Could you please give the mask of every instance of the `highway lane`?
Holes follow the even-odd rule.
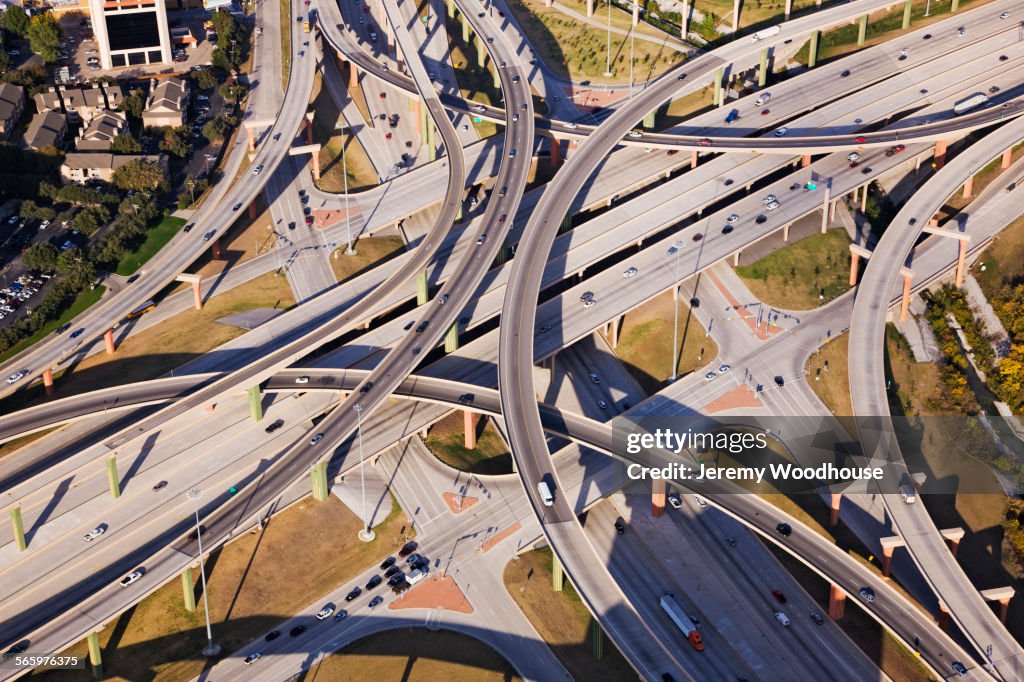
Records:
[[[304,58],[297,55],[302,48],[302,25],[289,20],[292,48],[287,95],[274,109],[258,111],[254,108],[245,112],[243,122],[273,117],[274,124],[266,133],[265,141],[251,160],[252,167],[263,166],[263,172],[256,174],[246,171],[229,188],[226,182],[220,184],[193,217],[194,229],[189,233],[179,233],[140,272],[141,277],[137,282],[91,307],[75,324],[87,330],[81,338],[84,344],[98,339],[132,310],[158,293],[210,246],[202,237],[211,228],[220,233],[237,218],[239,210],[253,201],[262,190],[264,183],[284,157],[303,119],[312,87],[316,59],[309,52]],[[0,398],[26,386],[47,368],[56,366],[69,349],[67,337],[54,335],[0,366],[0,373],[10,373],[29,368],[29,375],[17,384],[0,386]],[[280,43],[271,46],[267,41],[259,41],[256,61],[265,76],[273,65],[264,55],[267,51],[280,50]],[[228,170],[239,167],[245,158],[245,150],[239,147]],[[293,12],[302,13],[302,2],[294,0]],[[245,138],[244,134],[238,136],[241,145]]]
[[[850,351],[851,372],[856,368],[856,377],[851,376],[851,394],[862,445],[870,460],[886,467],[892,480],[881,490],[894,528],[905,540],[907,549],[915,563],[928,580],[939,599],[948,606],[951,616],[982,657],[990,645],[996,675],[1007,680],[1024,678],[1024,652],[1009,634],[950,554],[930,517],[922,505],[904,505],[895,488],[905,470],[898,441],[892,427],[885,385],[883,336],[889,295],[915,242],[930,218],[963,183],[1005,148],[1024,139],[1024,121],[1012,121],[962,151],[904,204],[879,242],[859,284],[851,322]],[[962,215],[955,229],[970,232],[972,223],[971,215]]]

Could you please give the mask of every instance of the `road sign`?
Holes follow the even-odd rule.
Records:
[[[476,123],[481,123],[482,121],[483,120],[479,117],[474,116],[473,118],[473,122]]]

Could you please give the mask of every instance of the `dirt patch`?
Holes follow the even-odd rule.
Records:
[[[430,577],[406,592],[389,604],[389,610],[417,609],[439,609],[468,614],[474,613],[474,609],[457,584],[451,576],[443,575]]]
[[[498,545],[505,539],[511,536],[520,530],[521,526],[520,522],[517,521],[511,526],[494,535],[481,545],[482,552],[486,552]]]
[[[494,475],[512,472],[512,463],[510,450],[490,419],[481,416],[477,429],[477,445],[475,449],[465,448],[464,418],[460,411],[454,411],[430,427],[429,434],[424,442],[433,454],[444,463],[461,471],[485,475]]]
[[[807,379],[813,391],[839,420],[847,432],[853,437],[857,434],[852,405],[849,383],[849,374],[848,355],[849,351],[848,334],[843,334],[828,341],[808,358],[806,366]]]
[[[417,628],[406,628],[379,633],[357,641],[343,650],[326,657],[310,671],[306,678],[310,682],[364,682],[368,680],[400,680],[404,682],[492,682],[520,680],[511,665],[497,652],[480,641],[465,635],[447,630],[433,631]]]
[[[366,272],[372,268],[403,253],[405,249],[403,241],[397,237],[366,237],[358,240],[355,245],[356,255],[345,255],[345,246],[335,250],[330,261],[332,269],[338,282],[344,282]]]

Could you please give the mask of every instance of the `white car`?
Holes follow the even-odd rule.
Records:
[[[51,224],[51,220],[44,220],[40,223],[39,228],[40,230],[44,230]]]
[[[583,302],[584,307],[588,308],[594,305],[595,305],[596,301],[593,299],[587,299],[587,300]]]
[[[296,377],[295,383],[298,384],[308,384],[310,380],[310,376],[301,376],[297,378]]]
[[[564,124],[566,128],[571,129],[577,129],[579,125],[574,122],[568,122]]]
[[[627,278],[627,279],[632,277],[638,273],[637,267],[631,267],[622,273],[623,278]]]
[[[737,222],[739,218],[739,215],[734,213],[734,214],[729,215],[725,221],[729,224],[733,224]]]
[[[242,661],[246,665],[250,665],[261,658],[261,653],[257,652],[249,655]]]
[[[589,375],[589,379],[595,384],[600,384],[601,382],[600,377],[595,373],[590,371]]]
[[[772,201],[774,202],[771,202],[766,205],[766,209],[769,211],[773,211],[781,206],[780,202],[776,201]]]
[[[1006,12],[1001,13],[999,16],[1000,19],[1004,20],[1008,18],[1010,14],[1007,10]]]
[[[778,137],[781,137],[786,135],[788,131],[787,128],[783,127],[775,131],[774,135]]]
[[[514,113],[512,117],[512,121],[515,122],[519,120],[519,115],[516,113]]]
[[[487,109],[483,105],[473,106],[473,110],[479,113],[486,113]]]
[[[782,626],[787,627],[790,625],[790,620],[785,613],[777,610],[774,614],[775,618],[779,621]]]
[[[126,587],[130,585],[138,580],[142,577],[143,573],[142,569],[137,569],[126,576],[119,581],[120,587]]]
[[[766,205],[773,202],[778,201],[778,198],[774,194],[770,194],[762,199],[762,204]]]
[[[861,157],[860,153],[859,153],[855,151],[848,154],[847,159],[847,160],[851,162],[855,162],[859,160]]]
[[[724,374],[728,372],[731,368],[732,367],[728,364],[724,364],[719,367],[718,372],[720,374]]]
[[[755,101],[755,106],[762,106],[769,103],[771,99],[771,94],[766,92],[757,97]]]
[[[698,505],[703,508],[707,506],[707,502],[704,498],[699,495],[695,495],[694,498]]]
[[[706,379],[704,380],[709,382],[716,378],[717,376],[716,372],[711,371],[706,374],[704,378]]]
[[[29,370],[24,369],[7,378],[6,383],[10,385],[16,383],[29,374]]]
[[[963,37],[966,36],[966,30],[964,27],[960,27],[959,29],[958,27],[957,33],[959,37]]]
[[[84,535],[84,541],[90,542],[104,534],[105,528],[101,526],[93,529]]]
[[[668,501],[670,505],[675,509],[681,508],[681,499],[678,493],[673,493],[668,494]]]
[[[628,137],[635,138],[641,138],[645,135],[640,131],[634,131],[636,130],[628,132]]]
[[[265,165],[261,164],[257,166],[253,170],[252,174],[255,175],[259,175],[262,171]]]
[[[317,620],[325,620],[331,616],[334,612],[334,608],[331,606],[324,606],[316,615]]]

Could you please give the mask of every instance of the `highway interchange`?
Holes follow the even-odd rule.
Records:
[[[529,503],[541,523],[539,526],[610,637],[644,677],[657,678],[665,671],[691,680],[724,673],[689,659],[664,641],[664,628],[652,631],[650,605],[632,600],[597,556],[594,540],[587,538],[577,520],[573,497],[557,495],[555,507],[545,507],[537,495],[537,481],[552,473],[544,429],[622,458],[611,443],[611,427],[552,407],[539,407],[532,366],[658,293],[671,288],[683,277],[699,273],[740,249],[821,206],[820,200],[803,191],[789,199],[782,189],[817,177],[830,177],[833,198],[856,188],[865,181],[859,171],[850,171],[841,155],[825,156],[808,168],[777,180],[778,188],[766,185],[784,199],[785,210],[760,223],[750,219],[757,211],[758,195],[732,200],[728,207],[686,226],[685,232],[657,239],[677,221],[671,218],[720,204],[733,190],[724,190],[719,179],[726,176],[735,190],[776,172],[791,161],[782,156],[749,156],[750,149],[799,155],[861,148],[878,156],[869,161],[876,174],[908,161],[879,154],[896,140],[905,141],[907,157],[927,156],[930,148],[922,143],[1012,118],[1020,112],[1019,102],[1007,98],[1005,105],[955,119],[947,114],[962,87],[975,87],[971,78],[979,78],[971,60],[990,60],[995,52],[1016,50],[1014,60],[1023,59],[1006,26],[992,20],[1007,2],[971,13],[963,22],[977,42],[973,57],[969,43],[961,55],[934,39],[926,48],[938,51],[931,60],[950,53],[963,57],[962,76],[956,70],[922,67],[909,83],[928,83],[932,108],[900,123],[900,133],[890,127],[856,143],[854,129],[817,137],[775,137],[770,133],[763,138],[714,137],[715,145],[744,151],[749,155],[725,155],[707,161],[648,194],[656,197],[660,190],[662,217],[652,221],[649,206],[641,213],[629,209],[635,199],[612,208],[603,223],[600,216],[555,241],[564,216],[601,180],[594,170],[628,137],[626,133],[662,101],[707,82],[709,74],[721,64],[749,62],[762,49],[741,40],[689,61],[647,86],[596,128],[550,128],[568,138],[574,134],[587,134],[564,168],[527,208],[523,194],[535,134],[526,70],[520,71],[515,49],[506,44],[501,32],[479,21],[479,8],[464,0],[465,12],[475,30],[497,38],[488,44],[492,59],[510,64],[499,71],[508,108],[503,143],[491,169],[498,168],[494,187],[508,187],[504,196],[493,195],[470,225],[457,225],[463,187],[472,182],[466,170],[471,161],[461,153],[449,153],[463,148],[419,58],[406,59],[414,85],[438,128],[446,153],[441,162],[414,172],[440,172],[448,177],[444,195],[433,227],[408,257],[373,284],[361,283],[369,293],[314,330],[302,330],[312,320],[323,320],[326,307],[317,316],[301,307],[280,322],[290,333],[272,335],[278,342],[257,360],[240,367],[213,367],[219,373],[162,380],[159,387],[140,385],[135,391],[118,391],[118,410],[186,395],[169,406],[104,435],[103,443],[91,453],[106,450],[124,456],[143,447],[138,441],[152,438],[153,429],[168,429],[175,420],[194,419],[204,406],[266,381],[267,392],[293,390],[296,372],[312,376],[309,388],[352,391],[341,403],[318,398],[316,390],[307,390],[306,416],[326,412],[329,416],[315,428],[324,440],[309,444],[310,431],[281,436],[271,464],[240,477],[229,466],[203,472],[238,486],[243,492],[226,503],[223,499],[207,505],[211,541],[223,541],[245,528],[291,485],[307,473],[310,465],[339,447],[349,446],[358,421],[355,404],[368,415],[380,403],[379,413],[392,408],[385,400],[391,394],[403,394],[464,408],[459,399],[468,385],[499,386],[498,393],[475,386],[472,408],[502,417]],[[907,645],[918,639],[918,650],[937,675],[949,676],[948,660],[963,660],[972,667],[971,675],[982,674],[967,654],[900,596],[812,531],[798,528],[793,541],[783,544],[823,575],[853,595],[858,585],[877,585],[876,592],[887,597],[869,611]],[[149,540],[119,539],[125,555],[89,580],[47,596],[71,604],[79,602],[86,617],[54,619],[49,636],[55,647],[79,638],[93,623],[104,622],[127,605],[115,586],[116,599],[98,600],[97,587],[123,574],[124,565],[145,561],[150,590],[177,573],[189,560],[192,549],[181,537],[188,531],[181,523],[164,526],[149,511],[144,524],[150,528]],[[414,275],[443,260],[445,269],[433,271],[432,282],[442,286],[410,321],[408,314],[381,327],[371,345],[377,349],[388,349],[368,375],[354,372],[339,378],[311,370],[283,370],[304,355],[408,298]],[[198,220],[220,220],[223,225],[237,203],[248,203],[284,157],[290,140],[274,139],[278,132],[297,130],[306,101],[294,93],[309,93],[314,61],[293,56],[287,96],[273,130],[264,134],[264,143],[253,160],[267,165],[264,178],[247,173],[219,201],[206,203],[211,215]],[[499,312],[502,314],[502,325],[462,349],[489,347],[464,369],[435,370],[445,378],[459,376],[458,383],[408,377],[454,322],[469,308],[474,326]],[[595,311],[579,306],[578,291],[611,291],[621,282],[621,267],[593,274],[585,281],[537,304],[542,290],[627,248],[629,244],[650,235],[658,240],[646,244],[629,263],[637,262],[644,276],[631,284],[614,311],[602,302]],[[952,612],[979,656],[987,644],[995,644],[996,674],[1003,679],[1018,679],[1021,668],[1019,648],[980,598],[959,605]],[[908,204],[901,216],[912,210],[926,217],[963,183],[965,178],[1020,138],[1013,136],[1016,122],[988,136],[969,159],[958,157],[924,185],[931,192]],[[852,324],[853,333],[864,334],[864,347],[877,350],[876,366],[881,362],[879,325],[892,300],[892,281],[917,236],[916,230],[886,232],[905,240],[903,245],[886,251],[887,259],[872,259],[864,276],[878,277],[870,291],[874,299],[862,325]],[[199,252],[175,239],[157,271],[147,268],[145,286],[104,303],[105,317],[90,318],[90,334],[96,334],[183,269],[182,263]],[[60,403],[0,420],[0,435],[6,439],[23,432],[105,409],[114,399],[98,396],[89,401],[75,400],[73,412]],[[745,495],[713,495],[713,502],[777,543],[773,526],[781,513]],[[697,140],[724,130],[715,123],[722,115],[714,112],[698,117],[682,135],[645,135],[636,145],[698,149]],[[783,31],[787,37],[843,21],[886,3],[851,2],[855,7],[837,7],[787,23]],[[840,95],[819,91],[820,102],[804,123],[788,122],[787,125],[829,130],[829,126],[841,126],[849,114]],[[930,543],[932,554],[920,568],[941,596],[944,583],[931,579],[935,572],[954,566],[932,525],[906,537],[909,546],[915,537]],[[915,97],[904,83],[878,83],[875,87],[890,87],[891,96],[872,94],[875,117],[864,108],[857,110],[867,121],[883,121],[903,110],[899,97]],[[383,2],[383,10],[393,23],[399,52],[417,54],[408,30],[403,29],[397,4]],[[78,536],[77,527],[87,525],[69,516],[48,535],[44,525],[38,537],[43,540],[69,544]],[[339,22],[330,23],[329,11],[321,11],[323,36],[359,63],[367,58],[356,46],[332,36]],[[479,291],[510,230],[515,232],[516,258],[487,280],[487,288]],[[34,574],[61,552],[59,546],[48,547],[13,570],[24,577]],[[683,258],[666,258],[667,247],[692,233],[706,234],[698,249],[684,249]],[[46,625],[50,615],[37,612],[35,620],[24,619],[17,629],[4,630],[4,638],[13,640]],[[978,83],[1013,82],[1014,62],[993,65]],[[673,384],[648,404],[656,405],[659,398],[683,391],[679,396],[696,395],[711,387],[694,386],[694,380]],[[833,305],[821,311],[830,316],[825,336],[846,325],[841,321],[844,310],[848,319],[849,307]],[[55,479],[26,476],[25,485],[34,486],[31,494],[43,501]],[[866,392],[874,391],[874,403],[857,414],[884,414],[884,389],[866,383]],[[728,212],[743,214],[743,227],[727,234],[718,234],[718,226]],[[915,512],[903,523],[921,523],[922,505],[909,510],[895,503],[893,513]],[[31,352],[40,354],[38,370],[49,353],[63,352],[58,341]],[[802,110],[800,106],[779,110],[779,101],[767,127],[777,115],[788,121]],[[860,54],[890,52],[879,64],[895,64],[894,47],[880,46]],[[416,430],[416,427],[370,449],[376,453]],[[159,510],[168,519],[181,517],[183,504]],[[237,465],[269,444],[255,444],[238,458]],[[947,270],[953,256],[941,256],[934,277]],[[698,409],[703,400],[672,398],[689,409]],[[652,155],[624,148],[613,154],[631,153],[643,161]],[[303,37],[293,21],[293,46],[297,49]],[[20,595],[4,604],[11,609],[32,595]],[[877,79],[867,77],[857,84],[868,92]],[[776,97],[801,79],[775,86]],[[640,230],[628,228],[630,215],[644,226]],[[859,295],[853,313],[870,305]],[[143,506],[125,512],[141,521]],[[527,113],[514,122],[510,116],[522,106]],[[373,72],[388,78],[397,78],[395,70]],[[4,553],[5,572],[15,555]],[[846,59],[821,69],[839,70]],[[672,183],[696,191],[690,193],[676,191]],[[61,585],[60,572],[53,573],[54,587]],[[367,421],[363,431],[370,432],[378,423]],[[98,510],[102,490],[90,503]],[[686,70],[684,86],[679,85],[679,70]],[[33,355],[13,362],[37,362]],[[881,369],[870,377],[881,381]],[[519,84],[511,82],[514,76],[523,75]],[[943,597],[953,607],[956,598]],[[97,454],[83,454],[82,462]],[[337,242],[336,226],[330,237]],[[989,197],[994,203],[1006,197]]]

